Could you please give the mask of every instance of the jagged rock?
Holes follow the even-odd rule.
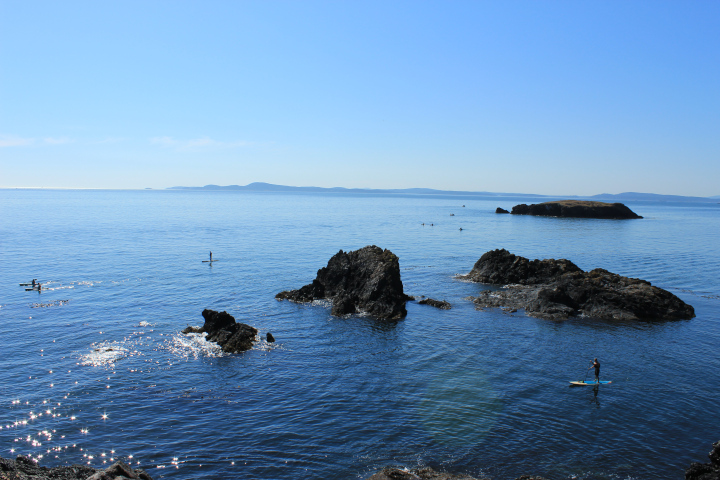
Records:
[[[311,283],[297,290],[279,292],[275,298],[279,300],[287,299],[296,302],[309,302],[320,299],[330,299],[333,304],[331,314],[337,316],[361,312],[365,312],[381,319],[400,319],[407,315],[405,302],[412,299],[404,294],[400,273],[399,260],[391,251],[374,246],[368,246],[358,250],[349,252],[340,251],[331,258],[326,266],[318,270],[316,279]]]
[[[510,212],[502,208],[498,207],[495,212],[497,214],[509,214]]]
[[[441,301],[429,298],[426,298],[419,301],[418,300],[418,304],[429,305],[440,309],[447,310],[451,309],[451,304],[445,300]]]
[[[388,467],[366,479],[369,480],[490,480],[488,479],[479,479],[467,475],[446,473],[436,471],[429,467],[407,470],[396,468]]]
[[[105,470],[100,470],[84,465],[61,466],[50,468],[39,466],[27,457],[20,455],[15,460],[0,458],[0,477],[4,480],[122,480],[126,479],[135,480],[153,480],[144,470],[139,468],[134,470],[122,461],[117,461]]]
[[[215,342],[221,347],[224,352],[231,353],[239,353],[251,349],[256,338],[258,330],[246,324],[236,322],[233,316],[224,311],[219,312],[212,310],[206,309],[201,313],[206,322],[201,328],[189,326],[181,332],[185,334],[192,333],[207,333],[206,338],[209,341]]]
[[[272,343],[275,342],[275,339],[273,335],[269,332],[267,332],[266,339],[268,343]]]
[[[712,462],[705,464],[693,462],[685,473],[685,480],[720,480],[720,441],[713,443],[713,448],[708,456]]]
[[[530,260],[512,254],[505,249],[487,252],[478,260],[470,273],[463,278],[473,281],[505,286],[502,290],[484,291],[472,300],[479,307],[525,309],[527,314],[543,318],[561,319],[579,315],[584,315],[597,318],[624,320],[666,320],[689,319],[695,316],[693,308],[668,291],[652,286],[648,281],[620,276],[599,268],[586,273],[567,259]]]
[[[611,219],[641,219],[643,217],[636,214],[630,209],[622,203],[611,203],[592,201],[570,200],[562,200],[564,201],[547,202],[529,205],[525,204],[521,204],[517,205],[512,208],[512,214],[521,215],[584,218]]]

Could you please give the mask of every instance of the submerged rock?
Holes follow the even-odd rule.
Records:
[[[419,301],[418,300],[418,304],[429,305],[440,309],[447,310],[451,309],[451,304],[443,299],[442,301],[429,298],[426,298]]]
[[[621,276],[599,268],[586,273],[570,261],[565,259],[529,260],[502,249],[485,253],[476,263],[470,273],[462,278],[472,281],[506,286],[502,290],[482,291],[473,301],[479,307],[523,309],[530,315],[543,318],[560,319],[581,315],[605,319],[658,321],[663,320],[689,319],[695,316],[694,309],[670,292],[653,286],[647,281]]]
[[[529,205],[525,204],[516,205],[512,209],[512,214],[521,215],[584,218],[611,219],[639,219],[644,218],[636,214],[629,208],[621,203],[611,203],[592,201],[570,200],[562,200],[564,201],[547,202]]]
[[[720,480],[720,441],[713,443],[713,449],[709,452],[708,456],[712,462],[704,464],[695,462],[692,463],[685,473],[685,480]]]
[[[468,475],[445,473],[447,472],[439,472],[427,467],[417,469],[407,470],[389,467],[371,476],[366,480],[490,480],[488,479],[479,479]]]
[[[201,313],[206,323],[201,327],[194,327],[190,326],[181,331],[185,334],[192,333],[207,333],[206,340],[216,342],[222,349],[225,353],[239,353],[251,349],[256,338],[258,330],[246,324],[236,322],[233,316],[224,311],[220,312],[206,309]]]
[[[407,315],[405,302],[412,299],[404,294],[401,278],[398,257],[388,250],[372,245],[355,251],[347,252],[340,251],[331,258],[326,266],[318,270],[316,279],[311,283],[297,290],[285,291],[279,293],[274,297],[279,300],[287,299],[296,302],[310,302],[321,299],[331,300],[333,304],[331,314],[337,316],[362,312],[367,313],[382,319],[400,319]]]
[[[507,214],[511,213],[509,211],[502,208],[498,207],[495,212],[497,214]]]
[[[10,480],[122,480],[126,479],[137,480],[153,480],[144,470],[139,468],[134,470],[122,461],[117,461],[106,469],[100,470],[84,465],[61,466],[50,468],[38,466],[34,461],[27,457],[20,455],[15,460],[0,458],[0,478]]]

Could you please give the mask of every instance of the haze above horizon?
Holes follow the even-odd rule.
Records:
[[[464,2],[262,2],[134,1],[116,2],[0,2],[0,187],[97,188],[164,188],[180,185],[243,185],[259,181],[283,185],[384,189],[411,188],[588,196],[603,193],[638,192],[705,197],[717,195],[720,172],[720,8],[719,2]]]

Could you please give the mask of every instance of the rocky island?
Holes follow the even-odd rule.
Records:
[[[654,321],[688,319],[695,317],[694,309],[676,296],[643,280],[621,276],[599,268],[588,272],[582,270],[569,260],[563,259],[530,260],[512,254],[504,249],[498,249],[484,254],[476,263],[470,273],[460,278],[472,281],[503,286],[500,290],[485,290],[472,299],[478,308],[490,307],[497,308],[524,309],[527,314],[541,318],[560,319],[581,315],[602,319]]]
[[[373,245],[355,251],[345,252],[341,250],[330,259],[327,266],[318,270],[316,279],[311,283],[297,290],[283,291],[274,296],[279,300],[290,300],[296,302],[311,302],[315,300],[324,299],[332,301],[331,314],[338,316],[362,312],[381,319],[400,319],[407,315],[405,302],[413,299],[404,294],[400,273],[399,258],[390,251]]]
[[[251,349],[257,337],[258,330],[246,324],[236,322],[233,316],[224,311],[220,312],[212,310],[206,309],[201,313],[206,323],[201,327],[194,327],[190,326],[181,331],[185,334],[192,333],[207,333],[206,340],[216,342],[222,349],[225,353],[239,353]]]
[[[570,200],[563,200],[529,205],[525,204],[520,204],[513,207],[511,213],[517,215],[526,215],[560,217],[606,219],[642,219],[643,217],[636,214],[629,208],[625,205],[621,203],[610,203],[594,201]],[[506,213],[502,212],[496,210],[496,213]]]

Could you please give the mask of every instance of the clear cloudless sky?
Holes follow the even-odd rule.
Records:
[[[0,0],[0,187],[130,188],[243,184],[257,181],[300,186],[391,188],[428,187],[437,189],[579,195],[630,191],[703,196],[720,195],[720,3],[716,0],[678,1],[477,1],[159,1],[42,1]]]

